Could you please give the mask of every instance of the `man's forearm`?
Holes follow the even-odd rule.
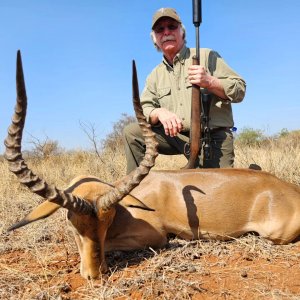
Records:
[[[225,93],[224,88],[222,84],[219,79],[213,76],[210,76],[209,83],[207,87],[207,90],[213,94],[225,100],[228,100],[228,98]]]

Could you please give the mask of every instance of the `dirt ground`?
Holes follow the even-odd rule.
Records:
[[[65,247],[64,243],[45,245],[39,248],[7,251],[0,255],[0,299],[112,299],[241,299],[300,299],[300,243],[281,246],[274,246],[254,236],[248,236],[232,242],[210,242],[196,241],[188,242],[172,238],[167,248],[161,250],[147,249],[139,251],[125,252],[114,252],[106,254],[110,272],[99,279],[87,281],[80,276],[79,269],[80,258],[76,251],[72,253]]]

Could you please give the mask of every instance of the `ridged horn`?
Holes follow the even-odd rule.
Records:
[[[22,156],[21,148],[22,136],[26,116],[27,104],[27,98],[20,49],[17,53],[16,84],[17,96],[15,110],[12,118],[12,122],[8,130],[8,134],[4,143],[6,148],[5,155],[9,165],[9,169],[16,175],[21,183],[29,188],[34,193],[48,200],[72,211],[78,214],[90,215],[95,213],[93,205],[87,201],[58,189],[54,186],[50,185],[36,175],[29,169]]]
[[[155,133],[152,131],[151,126],[146,120],[140,102],[138,82],[135,61],[132,61],[132,81],[133,103],[134,108],[137,120],[142,131],[143,136],[145,140],[146,148],[145,156],[138,167],[126,176],[119,181],[114,188],[104,195],[100,197],[97,201],[96,206],[98,210],[108,210],[115,204],[120,201],[124,197],[129,194],[131,190],[139,184],[145,176],[149,173],[150,169],[154,166],[155,160],[158,154],[157,149],[158,142],[157,144],[155,137]]]

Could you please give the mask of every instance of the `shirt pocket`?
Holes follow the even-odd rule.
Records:
[[[160,106],[165,108],[169,110],[172,110],[174,106],[171,100],[171,88],[169,87],[165,87],[163,88],[159,88],[157,91],[157,98],[160,105]]]
[[[184,96],[185,102],[186,103],[190,103],[192,94],[192,85],[189,80],[187,75],[187,77],[185,77],[185,83],[184,81],[185,88],[184,92],[185,98]],[[190,109],[190,108],[191,107],[187,108]]]

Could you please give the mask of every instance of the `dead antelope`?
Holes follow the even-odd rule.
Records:
[[[46,200],[25,217],[22,221],[12,226],[9,230],[13,230],[29,223],[49,216],[61,207],[68,209],[68,218],[72,226],[81,259],[80,273],[85,278],[96,278],[100,270],[104,273],[107,269],[104,251],[140,249],[149,246],[159,248],[167,244],[167,235],[171,233],[185,239],[228,239],[238,237],[248,232],[254,232],[278,244],[288,243],[300,236],[300,187],[285,182],[266,172],[246,169],[207,169],[164,171],[149,171],[157,155],[155,139],[150,126],[145,122],[139,102],[137,76],[133,67],[133,95],[136,114],[146,139],[147,149],[144,160],[136,170],[112,186],[104,183],[96,177],[83,176],[75,178],[66,190],[62,191],[49,185],[31,172],[26,165],[21,155],[21,142],[26,112],[26,95],[20,55],[18,52],[17,73],[17,104],[6,142],[6,157],[9,162],[10,170],[16,174],[21,182]]]

